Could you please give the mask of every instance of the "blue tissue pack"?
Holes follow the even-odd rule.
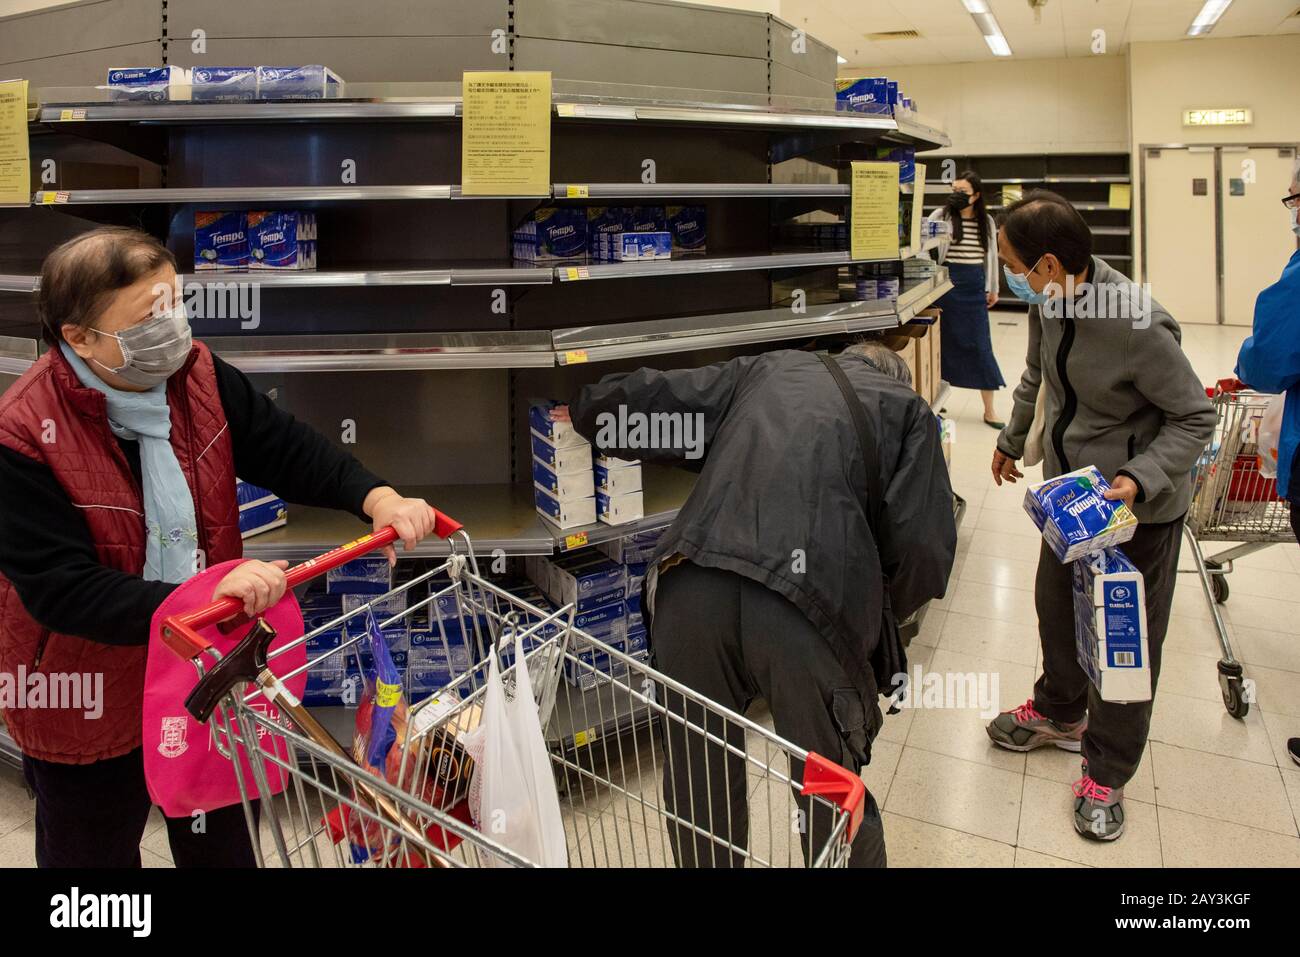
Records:
[[[866,77],[864,78],[843,78],[836,80],[836,99],[841,108],[857,112],[878,113],[889,113],[889,99],[888,80],[884,77]]]
[[[1096,466],[1089,466],[1028,486],[1024,500],[1024,507],[1059,560],[1064,563],[1072,562],[1092,552],[1119,545],[1133,537],[1138,523],[1134,513],[1121,501],[1104,500],[1103,493],[1111,487]]]
[[[533,211],[513,233],[514,258],[529,261],[583,260],[588,254],[588,235],[587,212],[583,207],[544,207]]]
[[[194,215],[194,266],[196,270],[229,269],[241,269],[249,266],[249,249],[248,230],[244,212],[196,211]]]
[[[185,69],[175,66],[156,67],[110,68],[107,74],[110,100],[127,100],[166,101],[171,100],[172,85],[183,85],[185,81]]]
[[[307,227],[305,215],[293,211],[252,211],[245,214],[249,238],[249,264],[251,268],[273,270],[294,270],[307,268],[306,241]]]
[[[257,71],[255,67],[194,67],[191,72],[191,97],[192,101],[211,102],[230,102],[253,101],[257,95]]]
[[[1148,701],[1151,697],[1151,682],[1144,583],[1143,575],[1119,549],[1108,548],[1074,562],[1071,568],[1075,617],[1077,658],[1103,700],[1114,702]]]
[[[597,258],[606,261],[637,261],[670,259],[673,247],[672,234],[666,231],[651,232],[630,232],[606,233],[601,235]]]
[[[333,71],[321,65],[280,67],[268,66],[256,66],[257,95],[260,100],[314,100],[336,98],[341,95],[343,82]]]
[[[673,249],[683,252],[703,252],[707,249],[706,207],[698,206],[669,206],[665,208],[665,213],[668,230],[671,234]]]

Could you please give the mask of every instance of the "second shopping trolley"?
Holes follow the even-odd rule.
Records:
[[[1224,706],[1234,717],[1245,718],[1253,698],[1241,664],[1235,657],[1220,606],[1230,597],[1227,575],[1233,571],[1233,561],[1273,544],[1293,541],[1288,502],[1279,499],[1275,480],[1262,475],[1259,463],[1260,427],[1273,396],[1251,391],[1235,380],[1223,380],[1208,391],[1217,414],[1214,433],[1193,474],[1193,494],[1186,521],[1185,531],[1224,655],[1217,665]],[[1207,557],[1201,544],[1209,541],[1235,543],[1231,547]]]

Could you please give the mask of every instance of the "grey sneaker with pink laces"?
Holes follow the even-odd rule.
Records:
[[[1125,817],[1123,805],[1123,787],[1101,787],[1087,772],[1086,761],[1083,767],[1083,777],[1073,784],[1074,802],[1074,825],[1077,832],[1088,839],[1099,841],[1113,841],[1122,835],[1125,824]]]
[[[1037,711],[1031,698],[1022,705],[1012,710],[1000,714],[985,727],[988,735],[996,745],[1011,751],[1025,752],[1047,745],[1053,745],[1068,751],[1079,752],[1081,748],[1081,740],[1087,724],[1087,716],[1074,723],[1062,724],[1048,718]]]

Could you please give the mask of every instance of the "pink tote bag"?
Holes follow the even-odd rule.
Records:
[[[210,725],[201,725],[185,711],[184,701],[200,679],[192,662],[181,658],[161,640],[160,627],[166,616],[188,612],[208,605],[218,582],[241,561],[233,560],[210,568],[177,587],[156,611],[151,623],[143,703],[142,737],[146,780],[150,798],[169,817],[189,817],[196,811],[208,811],[240,802],[241,797],[232,761],[218,750]],[[269,648],[271,652],[303,636],[305,627],[297,600],[291,591],[264,615],[278,635]],[[234,648],[252,625],[244,624],[224,636],[215,625],[199,631],[222,654]],[[308,658],[304,644],[271,660],[270,669],[280,677],[303,666]],[[279,766],[263,761],[271,794],[282,792],[287,781]],[[275,734],[260,735],[260,748],[285,760],[287,754],[282,738]],[[242,748],[236,751],[250,797],[260,797],[247,755]],[[250,706],[275,719],[280,718],[280,710],[260,695]],[[306,685],[306,671],[285,682],[291,693],[301,699]],[[210,668],[213,662],[209,657],[204,666]]]

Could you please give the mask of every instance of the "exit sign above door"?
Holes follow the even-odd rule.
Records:
[[[1237,126],[1253,124],[1253,111],[1248,108],[1224,108],[1222,109],[1199,109],[1187,110],[1183,112],[1183,125],[1191,127],[1210,126]]]

